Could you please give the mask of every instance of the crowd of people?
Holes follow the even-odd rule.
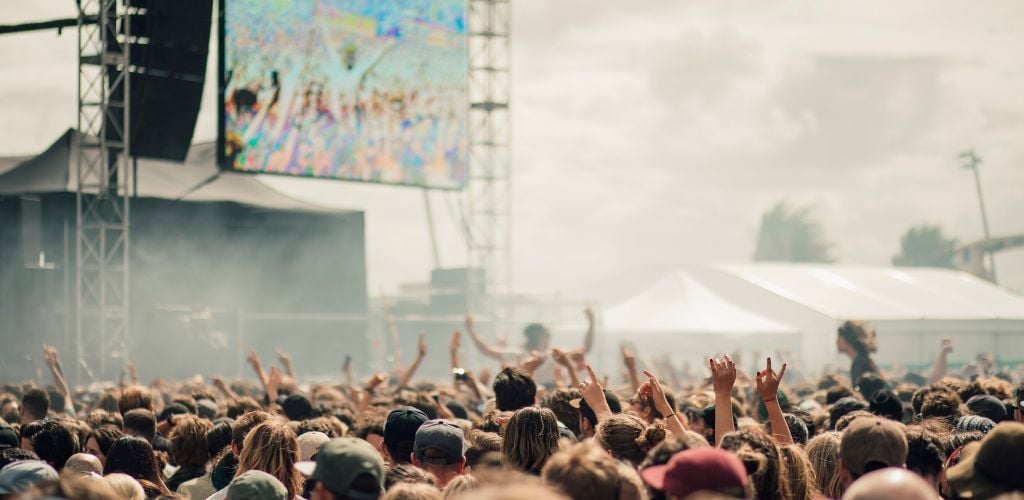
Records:
[[[969,373],[947,371],[946,358],[954,346],[946,339],[929,375],[884,373],[872,359],[876,334],[866,322],[847,322],[838,329],[837,348],[852,359],[850,375],[829,373],[814,379],[787,373],[788,363],[766,358],[749,374],[734,356],[710,357],[705,376],[686,381],[662,380],[624,349],[622,385],[595,371],[587,361],[593,338],[593,321],[580,349],[552,349],[549,332],[541,325],[529,325],[522,350],[503,350],[487,344],[469,320],[466,329],[477,349],[501,363],[495,376],[473,372],[460,365],[461,333],[455,332],[448,347],[453,377],[442,381],[415,380],[415,372],[429,351],[421,337],[414,363],[393,377],[381,373],[357,382],[348,366],[340,384],[303,383],[289,354],[279,352],[279,363],[266,368],[255,352],[248,358],[256,380],[227,382],[217,377],[140,384],[133,364],[125,381],[73,389],[66,382],[56,348],[43,346],[52,385],[5,384],[0,401],[0,498],[167,499],[573,499],[577,500],[891,498],[907,499],[966,498],[1024,499],[1024,384],[1017,375],[978,365]]]

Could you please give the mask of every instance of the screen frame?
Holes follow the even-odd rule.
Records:
[[[226,86],[225,81],[226,59],[225,52],[226,4],[233,0],[215,0],[217,4],[217,109],[216,165],[220,174],[227,172],[246,175],[264,175],[300,179],[316,179],[377,185],[411,187],[434,191],[460,192],[467,189],[472,179],[472,154],[473,148],[471,91],[472,79],[471,41],[472,35],[470,20],[472,16],[470,0],[462,0],[466,33],[465,38],[465,92],[463,103],[466,125],[464,151],[466,160],[464,180],[460,186],[452,187],[434,186],[427,184],[371,180],[339,177],[328,177],[297,175],[282,172],[250,171],[236,169],[229,163],[225,153],[226,136],[225,121],[225,96]]]

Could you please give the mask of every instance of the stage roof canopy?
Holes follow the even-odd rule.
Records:
[[[211,142],[193,144],[184,163],[139,158],[137,162],[137,196],[199,202],[232,202],[263,208],[312,212],[348,212],[292,198],[269,187],[252,175],[219,170],[216,165],[216,144]],[[80,134],[70,128],[42,153],[34,157],[16,157],[0,158],[0,195],[70,192],[76,192],[75,159],[74,153]]]

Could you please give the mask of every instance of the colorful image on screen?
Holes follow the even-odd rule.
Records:
[[[319,177],[455,189],[465,185],[468,162],[466,7],[465,0],[224,0],[223,64],[222,163],[237,171]]]

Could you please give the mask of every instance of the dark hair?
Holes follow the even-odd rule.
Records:
[[[906,435],[908,446],[908,452],[906,462],[907,469],[921,476],[927,476],[932,475],[938,478],[946,459],[946,455],[942,442],[937,435],[918,426],[909,426],[906,430]]]
[[[587,400],[580,398],[579,407],[580,416],[588,422],[594,428],[596,428],[598,424],[596,414],[586,401]],[[618,414],[622,412],[621,403],[617,395],[612,391],[608,389],[604,389],[605,398],[608,405],[613,414]]]
[[[875,393],[880,390],[887,389],[887,384],[885,380],[876,373],[872,372],[865,372],[856,382],[856,387],[858,391],[865,400],[870,400]]]
[[[870,353],[876,352],[877,348],[877,342],[874,330],[869,327],[865,321],[846,321],[838,328],[838,334],[860,354],[866,356]]]
[[[710,429],[715,430],[716,412],[714,405],[706,407],[701,411],[700,415],[703,421],[705,427]],[[734,408],[732,415],[734,429],[739,429],[738,422],[736,413]],[[717,434],[715,434],[713,439],[717,440]]]
[[[41,428],[31,438],[32,447],[41,460],[45,461],[58,471],[62,469],[67,459],[78,451],[78,442],[72,431],[56,421],[43,421]]]
[[[208,450],[211,456],[215,456],[221,452],[224,448],[230,446],[232,438],[233,422],[227,421],[221,421],[208,430],[205,437]]]
[[[968,432],[962,432],[950,435],[945,440],[943,444],[943,448],[947,456],[951,455],[957,449],[973,442],[979,441],[984,438],[984,434],[979,431],[972,431]]]
[[[255,411],[259,411],[261,407],[256,400],[250,397],[240,397],[228,403],[227,410],[227,417],[237,420],[243,415]]]
[[[104,476],[114,473],[124,473],[138,480],[147,480],[157,486],[163,494],[169,493],[161,478],[161,470],[150,443],[144,439],[133,436],[123,436],[113,443],[109,451],[103,471]]]
[[[961,415],[960,407],[962,402],[959,396],[954,392],[950,390],[942,390],[940,391],[935,391],[925,394],[921,402],[919,414],[922,419],[934,417],[942,418],[953,424]]]
[[[529,350],[534,350],[540,347],[540,341],[550,335],[547,329],[542,325],[538,323],[532,323],[526,326],[523,333],[526,338],[525,348]]]
[[[49,396],[45,390],[38,388],[30,388],[25,393],[22,398],[21,404],[25,412],[32,416],[36,420],[45,418],[49,410],[50,404]]]
[[[310,419],[316,416],[312,405],[308,398],[300,394],[290,394],[284,401],[281,406],[284,413],[287,418],[292,421],[300,421]]]
[[[39,460],[39,457],[34,452],[17,447],[13,448],[9,448],[0,450],[0,469],[12,463],[25,460]]]
[[[563,424],[575,435],[580,435],[582,430],[580,428],[580,410],[571,404],[572,400],[581,398],[581,394],[577,390],[571,389],[560,389],[549,392],[547,396],[543,398],[541,406],[552,410],[555,414],[559,422]]]
[[[24,425],[20,426],[19,430],[19,434],[22,439],[26,439],[31,441],[32,436],[43,428],[43,420],[36,420]]]
[[[898,422],[902,420],[904,412],[903,404],[896,393],[889,389],[883,389],[875,392],[871,397],[869,401],[869,409],[873,414],[893,420]]]
[[[791,413],[784,413],[784,418],[794,442],[795,443],[801,446],[805,445],[809,438],[809,430],[805,421],[800,417]]]
[[[505,367],[495,378],[493,384],[497,409],[503,411],[514,411],[524,407],[533,406],[535,402],[537,389],[534,381],[527,373],[520,369],[512,367]]]
[[[834,385],[826,390],[825,405],[833,405],[841,399],[848,397],[854,397],[855,395],[854,391],[843,385]]]
[[[115,441],[124,435],[120,429],[111,425],[104,425],[90,431],[87,435],[86,442],[91,438],[96,440],[98,448],[104,456],[108,455],[111,447]],[[87,444],[83,442],[83,448]]]
[[[124,434],[136,435],[145,439],[151,443],[156,439],[156,428],[157,424],[155,415],[150,410],[139,408],[135,408],[123,414],[124,420]]]

